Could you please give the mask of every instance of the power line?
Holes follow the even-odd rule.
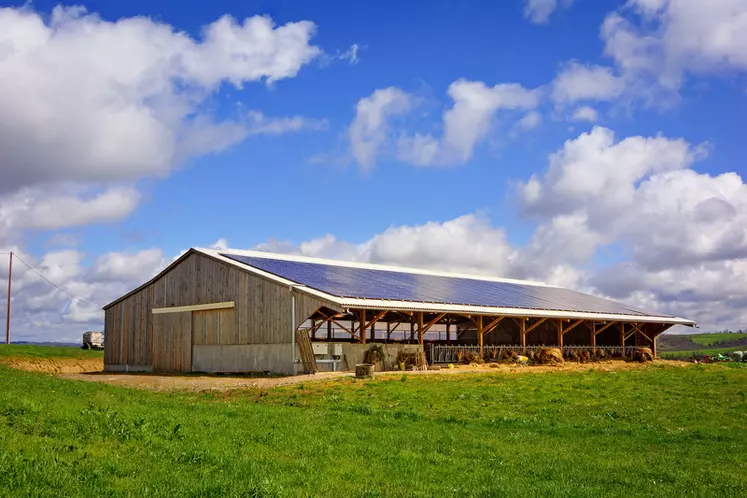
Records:
[[[14,259],[16,259],[26,266],[44,280],[53,286],[60,291],[78,301],[92,307],[100,309],[102,307],[93,304],[73,294],[59,286],[50,280],[30,265],[24,261],[15,253],[13,253]]]

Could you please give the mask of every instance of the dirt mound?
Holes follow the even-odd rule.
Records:
[[[557,348],[544,348],[539,352],[537,360],[540,364],[547,365],[560,365],[564,364],[564,362],[561,350]]]
[[[2,363],[12,368],[35,372],[46,373],[61,374],[91,372],[99,372],[103,370],[103,358],[95,359],[55,358],[56,359],[48,358],[15,357],[2,360]]]
[[[633,353],[633,360],[640,362],[646,362],[653,361],[654,359],[652,350],[649,348],[637,348]]]

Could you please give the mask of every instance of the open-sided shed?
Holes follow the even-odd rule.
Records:
[[[147,283],[105,306],[105,369],[110,371],[235,372],[264,371],[287,373],[317,369],[321,363],[343,368],[362,362],[372,342],[394,350],[424,351],[432,362],[442,361],[459,348],[470,348],[483,357],[507,346],[522,350],[541,345],[587,348],[645,346],[656,348],[656,337],[673,325],[695,325],[691,320],[648,312],[599,297],[541,283],[337,261],[250,251],[200,249],[192,248]]]

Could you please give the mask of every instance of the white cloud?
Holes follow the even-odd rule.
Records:
[[[360,60],[358,54],[360,47],[358,44],[352,44],[349,49],[338,56],[338,58],[342,60],[347,60],[351,64],[357,64]]]
[[[522,118],[518,122],[516,126],[517,130],[522,132],[529,131],[537,127],[541,123],[542,119],[541,115],[538,111],[533,111],[528,113]]]
[[[125,18],[110,23],[79,8],[56,7],[48,24],[36,13],[26,8],[0,8],[0,147],[4,151],[0,163],[0,184],[5,192],[44,181],[86,182],[128,180],[147,175],[165,175],[172,167],[182,142],[181,133],[190,126],[194,116],[205,118],[200,103],[224,81],[239,87],[246,82],[265,80],[271,82],[295,76],[301,68],[320,53],[320,49],[309,42],[315,31],[315,24],[305,21],[275,27],[267,17],[248,18],[241,25],[227,15],[205,27],[201,41],[197,41],[165,24],[146,18]]]
[[[625,83],[622,78],[615,75],[611,69],[603,66],[585,65],[574,61],[564,65],[562,69],[552,83],[552,98],[557,104],[571,103],[584,100],[591,101],[605,101],[614,99],[620,96],[625,90]]]
[[[571,6],[574,0],[524,0],[524,16],[531,22],[537,24],[544,24],[548,22],[551,15],[559,6],[562,8],[567,8]]]
[[[90,275],[95,282],[119,282],[131,284],[136,286],[148,280],[167,265],[167,261],[161,249],[147,249],[136,253],[128,253],[114,252],[103,254],[96,259],[90,269]]]
[[[529,90],[516,83],[500,84],[490,87],[481,82],[460,79],[449,85],[448,94],[454,103],[443,115],[443,135],[440,140],[429,134],[403,135],[398,142],[398,158],[419,166],[463,164],[471,159],[476,146],[485,139],[491,130],[497,115],[501,111],[529,110],[538,106],[540,96],[538,90]],[[532,114],[524,124],[531,124],[532,120],[537,120],[538,115]]]
[[[627,70],[652,73],[664,87],[677,90],[685,73],[718,73],[728,70],[743,71],[747,69],[747,0],[713,0],[706,2],[699,0],[629,0],[626,11],[610,13],[602,27],[602,36],[605,43],[605,53],[613,58],[618,66]],[[629,12],[637,12],[641,16],[625,15]]]
[[[576,121],[596,122],[598,119],[598,112],[593,108],[589,106],[581,106],[574,110],[571,116],[571,120]]]
[[[406,93],[395,87],[391,87],[383,89],[378,89],[370,96],[362,99],[357,103],[355,116],[348,130],[348,135],[350,142],[353,156],[363,169],[370,169],[375,163],[376,156],[387,141],[389,130],[389,120],[395,116],[403,114],[409,111],[412,105],[412,98]]]
[[[747,68],[747,0],[628,0],[624,7],[608,14],[601,27],[601,37],[604,43],[604,54],[613,60],[613,66],[584,65],[574,61],[565,65],[553,83],[553,98],[559,104],[581,101],[610,101],[622,98],[628,101],[639,101],[645,105],[665,106],[677,101],[679,91],[687,75],[719,75],[744,72]]]

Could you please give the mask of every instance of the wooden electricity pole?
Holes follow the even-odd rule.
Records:
[[[9,270],[7,292],[7,298],[6,321],[6,338],[5,343],[8,344],[10,343],[10,327],[11,305],[11,294],[12,272],[13,252],[11,251],[9,255]]]

